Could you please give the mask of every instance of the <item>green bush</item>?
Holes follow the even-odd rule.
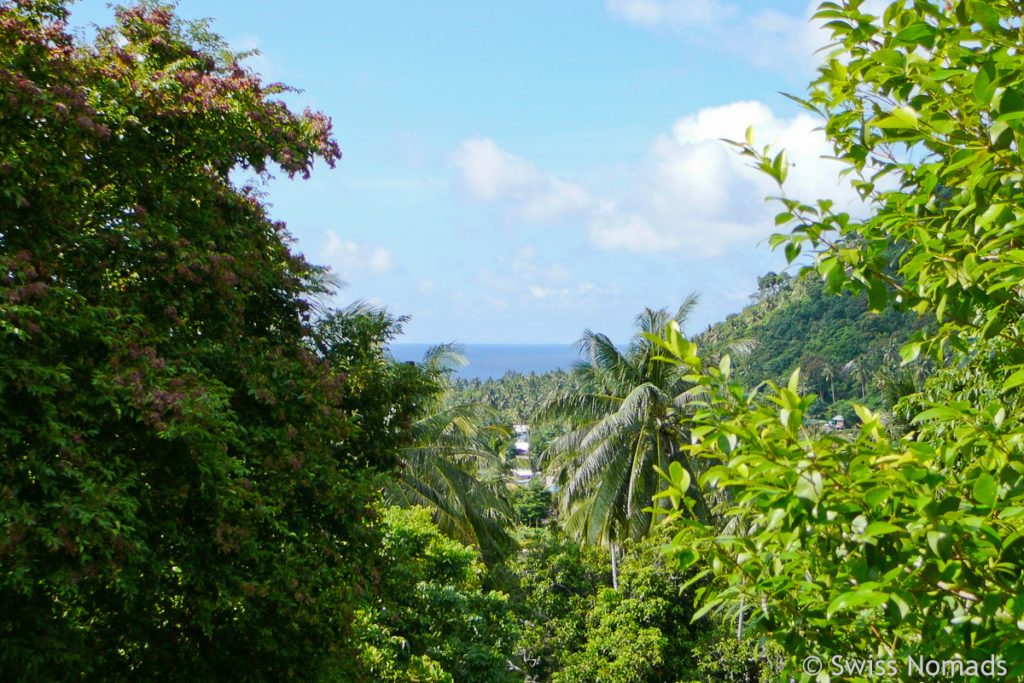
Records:
[[[363,659],[375,680],[484,682],[517,680],[507,667],[518,635],[507,595],[481,588],[485,570],[476,550],[444,536],[430,519],[430,512],[422,508],[386,508],[381,515],[383,538],[382,559],[386,568],[377,578],[376,592],[378,596],[362,614]]]

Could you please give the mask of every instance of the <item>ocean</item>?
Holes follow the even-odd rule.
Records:
[[[527,374],[531,372],[542,373],[558,369],[569,369],[580,359],[572,345],[498,344],[463,344],[461,346],[469,364],[456,370],[456,376],[466,379],[477,379],[499,378],[511,371]],[[389,346],[393,356],[400,361],[420,361],[430,344],[394,343]]]

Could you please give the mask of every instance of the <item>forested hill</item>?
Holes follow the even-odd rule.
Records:
[[[764,380],[783,381],[799,366],[806,388],[818,394],[822,402],[815,406],[821,411],[827,404],[852,400],[875,407],[883,403],[882,380],[896,372],[900,364],[899,349],[921,324],[916,314],[899,312],[889,309],[882,313],[870,312],[864,296],[835,296],[827,291],[822,280],[815,277],[800,278],[769,273],[758,279],[759,288],[750,305],[695,337],[700,349],[708,349],[746,338],[753,340],[756,344],[748,357],[735,363],[737,378],[750,387]],[[839,410],[848,412],[845,403]]]

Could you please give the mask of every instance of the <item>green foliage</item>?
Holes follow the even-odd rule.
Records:
[[[781,679],[781,671],[785,658],[783,650],[776,643],[756,632],[746,631],[743,640],[738,640],[733,624],[715,620],[712,625],[698,635],[694,648],[696,680],[702,683],[775,683]]]
[[[444,536],[431,521],[429,511],[422,508],[388,508],[382,512],[384,571],[379,575],[378,598],[369,609],[361,614],[364,644],[361,656],[374,680],[407,681],[516,681],[507,664],[517,635],[507,595],[482,589],[484,569],[475,550]]]
[[[391,468],[424,385],[419,370],[388,362],[381,348],[396,328],[387,316],[333,314],[317,324],[310,303],[326,294],[323,273],[292,252],[284,225],[271,220],[253,187],[237,187],[230,178],[236,168],[263,174],[272,163],[289,175],[307,175],[317,156],[332,165],[340,156],[328,119],[320,114],[295,115],[274,98],[281,88],[262,84],[200,26],[182,26],[165,7],[151,4],[117,11],[118,26],[100,31],[94,45],[77,45],[66,30],[61,2],[0,2],[0,404],[0,637],[0,673],[8,680],[275,680],[357,675],[351,629],[358,594],[377,570],[378,532],[364,524],[383,473]]]
[[[520,524],[536,527],[549,518],[553,512],[553,501],[551,492],[546,488],[541,477],[533,477],[527,485],[513,487],[509,493],[509,499],[516,517]]]
[[[600,592],[594,611],[589,616],[588,638],[583,650],[571,654],[564,669],[556,674],[552,680],[558,683],[586,680],[613,681],[617,683],[638,683],[650,680],[664,680],[662,651],[667,641],[657,628],[643,625],[643,613],[649,607],[608,587]]]
[[[692,590],[685,588],[689,575],[679,568],[678,564],[661,556],[659,547],[667,539],[655,537],[644,542],[623,558],[619,589],[603,588],[598,592],[593,608],[587,616],[585,642],[579,650],[565,658],[566,664],[554,681],[594,680],[624,682],[643,682],[688,680],[694,671],[694,648],[697,636],[710,622],[690,623],[694,613]]]
[[[432,390],[427,400],[421,402],[419,415],[411,426],[412,443],[402,450],[401,475],[385,488],[385,499],[400,506],[421,505],[431,508],[435,523],[452,538],[478,546],[486,562],[493,564],[516,547],[507,529],[513,514],[507,499],[507,464],[500,449],[511,436],[508,427],[495,424],[496,413],[486,405],[471,403],[456,403],[451,400],[450,373],[445,361],[456,355],[453,347],[441,346],[429,350],[421,366],[431,383]]]
[[[591,547],[584,547],[547,529],[521,529],[519,540],[523,551],[508,560],[508,569],[518,583],[512,592],[516,617],[520,624],[521,635],[515,649],[515,659],[523,674],[537,681],[550,681],[553,674],[560,669],[569,654],[580,649],[585,641],[586,618],[593,606],[595,596],[600,588],[610,584],[610,569],[606,555]]]
[[[866,294],[870,309],[909,308],[935,321],[935,328],[920,332],[900,352],[905,363],[926,356],[941,367],[918,394],[902,399],[909,429],[890,438],[876,413],[857,407],[862,426],[851,440],[803,430],[803,418],[815,397],[798,393],[800,379],[794,374],[787,387],[769,386],[764,396],[750,393],[713,367],[690,376],[705,390],[705,407],[694,416],[692,455],[716,463],[701,479],[729,496],[716,526],[695,525],[683,511],[687,499],[679,495],[677,551],[686,564],[700,563],[711,575],[703,609],[735,614],[743,604],[761,606],[747,616],[783,644],[793,666],[806,655],[906,661],[905,657],[982,662],[996,656],[1009,679],[1023,675],[1024,553],[1020,532],[1024,507],[1024,426],[1018,388],[1024,361],[1020,326],[1024,261],[1019,232],[1024,216],[1020,147],[1023,78],[1019,6],[1010,2],[892,3],[880,17],[866,14],[852,1],[823,3],[817,16],[827,19],[838,43],[803,104],[824,117],[825,129],[854,184],[874,208],[863,221],[833,210],[829,201],[806,204],[784,196],[779,223],[793,223],[793,233],[773,239],[793,261],[805,246],[817,250],[813,269],[834,288]],[[739,147],[761,169],[783,183],[785,162],[748,142]],[[890,261],[892,244],[900,245],[898,259]]]
[[[760,278],[761,286],[754,302],[738,314],[696,336],[695,341],[702,347],[711,347],[733,339],[750,338],[758,342],[742,363],[736,363],[735,378],[750,389],[763,380],[784,381],[795,368],[801,368],[803,380],[827,405],[845,399],[868,404],[881,404],[884,398],[877,377],[900,364],[899,349],[922,324],[916,314],[888,309],[880,313],[869,311],[867,296],[831,296],[826,282],[818,278],[797,278],[771,273]],[[836,413],[823,407],[820,414],[830,417]]]
[[[605,335],[587,331],[579,343],[591,362],[576,369],[584,390],[554,397],[544,407],[539,418],[565,420],[570,431],[551,442],[545,455],[549,470],[557,476],[563,524],[575,537],[616,547],[628,538],[642,538],[651,529],[650,501],[663,486],[655,468],[666,469],[683,456],[678,447],[686,432],[678,417],[685,412],[691,386],[676,368],[657,359],[663,351],[653,333],[672,323],[668,348],[679,350],[689,345],[679,330],[697,301],[692,295],[674,312],[647,309],[637,317],[635,338],[628,347],[620,351]]]
[[[499,379],[454,379],[453,386],[452,403],[479,403],[491,406],[497,413],[500,421],[505,424],[522,423],[529,423],[543,404],[552,396],[567,393],[580,387],[576,374],[562,370],[538,374],[534,373],[525,374],[511,371]]]
[[[528,681],[640,681],[659,683],[666,681],[741,681],[744,672],[752,673],[751,681],[777,663],[777,657],[767,655],[756,634],[740,645],[713,620],[706,618],[694,624],[693,588],[687,586],[692,574],[662,556],[663,534],[644,541],[623,555],[620,589],[611,590],[609,557],[592,546],[581,546],[548,529],[520,529],[521,552],[506,565],[517,581],[510,592],[514,612],[522,630],[513,661]],[[711,665],[719,650],[730,652],[729,657]]]

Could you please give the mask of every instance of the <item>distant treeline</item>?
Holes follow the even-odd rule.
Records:
[[[758,278],[758,291],[751,296],[751,304],[692,338],[702,350],[749,338],[755,344],[747,357],[735,360],[736,377],[750,388],[765,380],[783,382],[795,368],[800,367],[805,389],[819,395],[810,414],[820,418],[841,414],[851,423],[856,419],[851,402],[855,401],[875,409],[890,407],[926,369],[920,366],[901,371],[899,349],[922,324],[915,313],[891,310],[880,313],[869,312],[866,296],[836,296],[829,293],[821,280],[811,277],[802,279],[772,272]],[[582,380],[569,369],[537,374],[524,374],[511,371],[499,379],[455,379],[449,401],[482,403],[495,409],[503,422],[529,423],[539,408],[552,396],[579,391]]]

